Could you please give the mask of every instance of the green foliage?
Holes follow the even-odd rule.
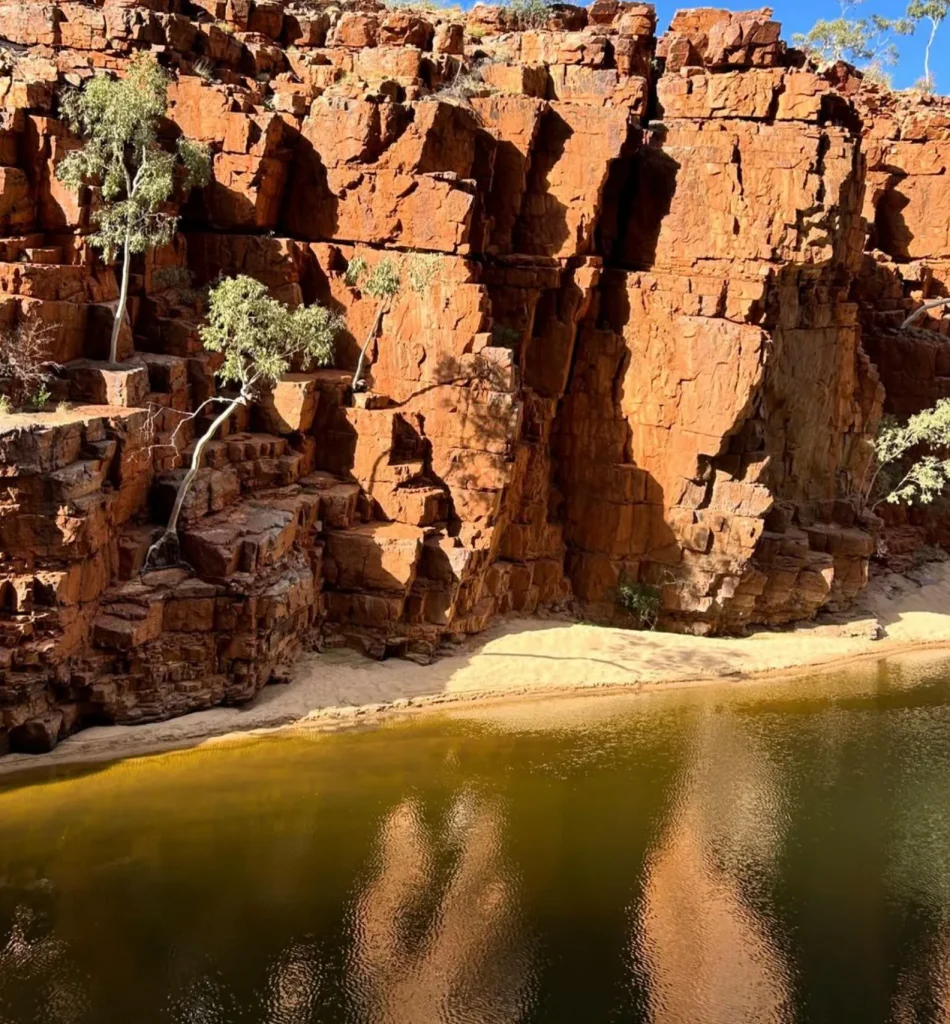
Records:
[[[933,408],[924,410],[912,416],[902,425],[892,418],[883,420],[873,445],[879,468],[872,483],[872,499],[879,494],[874,504],[886,503],[929,504],[939,497],[950,480],[950,458],[944,457],[950,450],[950,399],[940,399]]]
[[[348,264],[344,277],[345,283],[351,287],[356,287],[368,269],[367,261],[363,258],[358,256],[351,259]]]
[[[349,286],[356,287],[377,300],[376,316],[362,347],[354,374],[352,386],[355,392],[367,385],[362,373],[367,351],[381,327],[383,316],[402,287],[405,279],[413,293],[421,293],[432,281],[439,271],[440,259],[439,254],[407,253],[395,260],[387,256],[382,258],[370,271],[366,260],[361,257],[351,258],[344,278]]]
[[[51,391],[44,385],[39,388],[29,399],[29,405],[38,410],[42,410],[51,399]]]
[[[439,270],[440,258],[438,254],[415,253],[406,255],[397,260],[385,256],[370,270],[366,260],[358,256],[350,260],[345,275],[345,282],[352,287],[359,287],[361,291],[379,300],[391,299],[397,295],[405,282],[413,292],[420,293],[432,282]]]
[[[950,13],[950,0],[912,0],[907,9],[907,17],[914,21],[928,20],[940,24]]]
[[[652,629],[656,626],[661,604],[661,594],[658,587],[621,577],[616,588],[615,599],[618,607],[630,616],[636,629]]]
[[[203,188],[208,184],[211,178],[211,164],[209,147],[204,143],[191,141],[183,136],[177,141],[177,156],[184,170],[181,186],[185,193],[196,187]]]
[[[193,274],[188,268],[179,266],[163,266],[155,269],[152,276],[153,285],[157,290],[174,289],[191,289],[193,284]]]
[[[796,34],[793,38],[795,45],[801,48],[820,66],[828,66],[839,61],[846,61],[865,70],[880,72],[881,68],[896,65],[899,51],[892,35],[906,36],[914,33],[914,22],[909,19],[887,19],[878,15],[857,19],[849,16],[851,10],[864,0],[856,0],[852,3],[842,3],[840,17],[830,20],[820,19],[807,34]]]
[[[437,275],[441,262],[441,258],[438,254],[432,253],[428,254],[416,253],[409,258],[406,264],[406,276],[411,290],[416,293],[422,293],[431,283]]]
[[[176,266],[163,266],[155,268],[152,274],[152,288],[157,291],[174,291],[176,302],[199,309],[203,308],[207,288],[194,286],[194,275],[188,268]]]
[[[396,262],[387,257],[379,261],[360,285],[360,289],[376,299],[391,298],[397,294],[401,285],[400,269]]]
[[[210,162],[207,147],[181,138],[175,153],[164,150],[156,140],[159,120],[167,108],[167,75],[151,54],[139,54],[131,63],[126,77],[120,80],[97,74],[80,90],[71,90],[62,98],[62,113],[73,131],[83,139],[83,148],[70,152],[57,167],[57,177],[77,192],[87,185],[97,186],[99,203],[92,217],[97,230],[88,239],[110,262],[121,249],[140,253],[153,246],[167,244],[173,236],[178,219],[161,209],[174,195],[178,167],[182,167],[181,184],[185,190],[206,184],[210,176]]]
[[[457,21],[463,21],[467,13],[458,5],[440,2],[436,0],[383,0],[384,5],[387,9],[414,12],[418,12],[423,16],[436,14],[440,20]]]
[[[10,415],[14,412],[12,403],[10,399],[7,395],[0,395],[0,415]]]
[[[262,384],[274,384],[290,369],[295,359],[300,359],[304,364],[329,365],[333,357],[333,342],[343,323],[342,319],[320,305],[304,306],[291,310],[283,303],[269,296],[264,285],[252,278],[241,275],[223,280],[210,291],[208,322],[200,331],[203,344],[208,351],[224,353],[224,362],[216,374],[223,383],[237,385],[244,394],[249,393]]]
[[[525,29],[540,28],[546,25],[551,14],[551,3],[547,0],[506,0],[504,5],[513,17],[514,22],[519,29]]]

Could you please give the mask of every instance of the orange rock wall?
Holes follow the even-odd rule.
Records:
[[[853,297],[860,308],[863,346],[876,365],[886,392],[885,411],[903,418],[950,396],[950,320],[940,308],[920,318],[911,328],[900,330],[901,323],[922,300],[950,295],[950,238],[947,213],[950,209],[950,99],[943,97],[910,97],[886,93],[858,92],[854,82],[845,80],[841,90],[853,95],[864,120],[868,171],[863,213],[869,224],[868,248],[853,287]],[[950,544],[950,506],[942,499],[930,506],[916,509],[888,506],[878,508],[886,523],[881,544],[895,568],[910,563],[925,544]]]
[[[893,243],[890,261],[918,259],[884,211],[898,205],[884,170],[905,141],[887,110],[872,121],[848,82],[817,77],[782,42],[769,12],[682,11],[659,41],[650,6],[601,0],[588,9],[559,7],[545,27],[521,31],[504,9],[477,6],[461,21],[366,3],[339,7],[231,0],[0,4],[7,40],[28,48],[0,87],[0,317],[7,326],[36,317],[49,324],[49,354],[61,367],[53,390],[73,408],[0,420],[0,469],[9,483],[0,510],[0,745],[42,750],[84,722],[146,720],[249,696],[285,671],[301,643],[356,643],[369,653],[429,659],[445,639],[481,630],[497,615],[558,607],[613,618],[621,578],[660,587],[665,626],[702,632],[789,621],[847,603],[865,582],[873,521],[857,519],[848,498],[864,469],[883,390],[862,345],[865,216]],[[120,368],[102,365],[117,294],[114,275],[85,244],[94,196],[70,196],[54,178],[55,165],[74,143],[57,118],[57,91],[148,46],[174,73],[165,138],[183,133],[212,147],[213,182],[184,203],[177,241],[134,266],[132,316]],[[183,568],[141,574],[144,553],[166,516],[197,426],[182,418],[214,394],[214,362],[200,347],[201,288],[221,274],[249,273],[288,303],[322,301],[347,316],[334,370],[294,373],[214,442],[183,515]],[[408,250],[428,253],[437,273],[422,293],[402,292],[369,351],[371,389],[354,397],[348,384],[377,305],[345,280],[351,259],[401,258]],[[914,226],[944,171],[916,162],[910,206]],[[928,274],[946,255],[928,226]]]

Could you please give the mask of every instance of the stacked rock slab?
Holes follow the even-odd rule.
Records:
[[[858,83],[843,73],[840,90],[853,94],[864,122],[867,177],[864,212],[869,225],[868,247],[852,292],[860,310],[864,348],[877,367],[886,392],[885,412],[903,418],[950,396],[950,320],[946,316],[947,306],[920,317],[911,328],[901,329],[901,324],[922,301],[950,295],[950,127],[950,101],[947,97],[902,95],[874,89],[858,89]],[[877,509],[886,522],[882,545],[895,567],[908,563],[924,544],[950,544],[950,509],[942,499],[932,505],[915,509],[884,505]]]
[[[467,14],[389,9],[370,0],[339,5],[242,0],[0,4],[5,36],[18,55],[0,86],[0,283],[3,324],[42,320],[64,410],[0,420],[0,466],[10,482],[0,527],[0,745],[40,750],[83,722],[149,720],[252,695],[287,667],[302,643],[341,638],[370,652],[428,659],[444,639],[482,630],[496,615],[556,607],[612,617],[619,580],[660,586],[665,626],[702,632],[794,620],[846,603],[863,584],[873,540],[850,500],[882,400],[876,372],[864,354],[851,288],[863,254],[865,171],[859,111],[843,87],[809,72],[783,44],[770,12],[683,11],[659,41],[652,6],[615,0],[554,9],[546,25],[522,30],[507,9],[477,6]],[[117,368],[102,363],[116,304],[115,276],[86,244],[94,197],[70,195],[55,179],[55,166],[76,143],[57,118],[57,93],[99,71],[119,72],[144,48],[173,72],[163,139],[183,133],[211,146],[213,181],[184,204],[176,241],[133,266],[131,319]],[[213,443],[182,517],[183,568],[141,573],[205,414],[185,419],[215,393],[214,360],[200,347],[201,287],[233,272],[253,275],[288,304],[324,302],[347,318],[333,370],[295,372]],[[376,300],[348,283],[347,267],[424,252],[435,274],[421,294],[405,288],[386,313],[368,354],[370,391],[354,395],[350,386],[360,347],[377,314]]]

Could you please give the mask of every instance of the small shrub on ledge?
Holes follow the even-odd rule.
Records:
[[[615,599],[618,608],[627,616],[632,628],[642,630],[653,630],[656,626],[661,605],[661,593],[658,587],[622,576],[617,585]]]
[[[33,319],[20,322],[16,327],[0,331],[0,415],[9,415],[17,411],[42,410],[51,399],[50,384],[55,365],[45,357],[52,328]]]
[[[354,393],[367,390],[368,384],[363,373],[367,352],[380,331],[384,317],[406,283],[414,294],[420,294],[430,285],[437,275],[439,266],[439,255],[431,253],[406,253],[395,259],[385,255],[371,270],[364,258],[357,256],[350,260],[345,276],[346,285],[365,293],[377,301],[376,313],[371,327],[361,348],[351,387]]]

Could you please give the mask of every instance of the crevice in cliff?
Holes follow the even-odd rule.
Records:
[[[609,614],[619,576],[662,586],[665,622],[701,631],[797,617],[860,587],[869,537],[842,499],[876,403],[876,381],[845,297],[859,244],[861,164],[850,86],[790,65],[775,23],[761,13],[682,12],[657,48],[651,9],[627,4],[557,12],[558,26],[520,35],[488,8],[467,15],[486,38],[478,46],[439,16],[343,6],[331,17],[274,4],[228,4],[222,29],[203,8],[185,5],[197,28],[164,0],[117,20],[78,4],[65,21],[55,3],[12,27],[60,49],[34,55],[44,72],[6,92],[7,110],[27,104],[25,124],[0,138],[9,314],[35,310],[56,329],[56,362],[94,356],[115,291],[114,272],[89,263],[76,239],[88,226],[89,206],[57,192],[53,171],[64,147],[50,83],[153,47],[176,72],[169,132],[211,142],[215,180],[183,210],[181,243],[134,263],[138,362],[96,376],[96,402],[120,400],[129,410],[43,425],[44,457],[68,458],[27,471],[0,526],[6,559],[0,612],[36,629],[0,673],[0,692],[35,686],[35,708],[16,691],[0,724],[0,743],[26,716],[45,735],[71,721],[159,715],[251,696],[308,633],[324,624],[371,653],[430,656],[443,634],[477,632],[496,615],[577,600]],[[171,459],[138,457],[134,405],[145,400],[166,421],[213,393],[215,361],[200,350],[197,307],[155,284],[163,268],[181,273],[188,263],[202,286],[223,273],[251,273],[287,303],[322,301],[350,323],[337,342],[337,368],[290,375],[280,396],[232,423],[210,452],[183,531],[199,573],[145,579],[137,571],[175,483]],[[936,253],[922,209],[940,204],[942,175],[919,163],[936,148],[917,108],[913,144],[887,95],[873,90],[866,131],[879,133],[870,178],[876,252],[852,292],[866,317],[897,319],[921,294],[947,287]],[[348,260],[364,251],[369,259],[439,253],[445,283],[387,314],[374,356],[371,394],[352,396],[349,373],[375,307],[344,280]],[[901,411],[950,381],[943,341],[879,334],[872,345]],[[436,94],[478,63],[484,81],[463,100]],[[199,81],[191,51],[213,48],[219,83]],[[18,471],[34,456],[3,435]],[[61,663],[36,651],[53,636]],[[55,382],[71,400],[78,375]],[[55,633],[60,606],[77,618]],[[115,440],[107,466],[88,466]]]

